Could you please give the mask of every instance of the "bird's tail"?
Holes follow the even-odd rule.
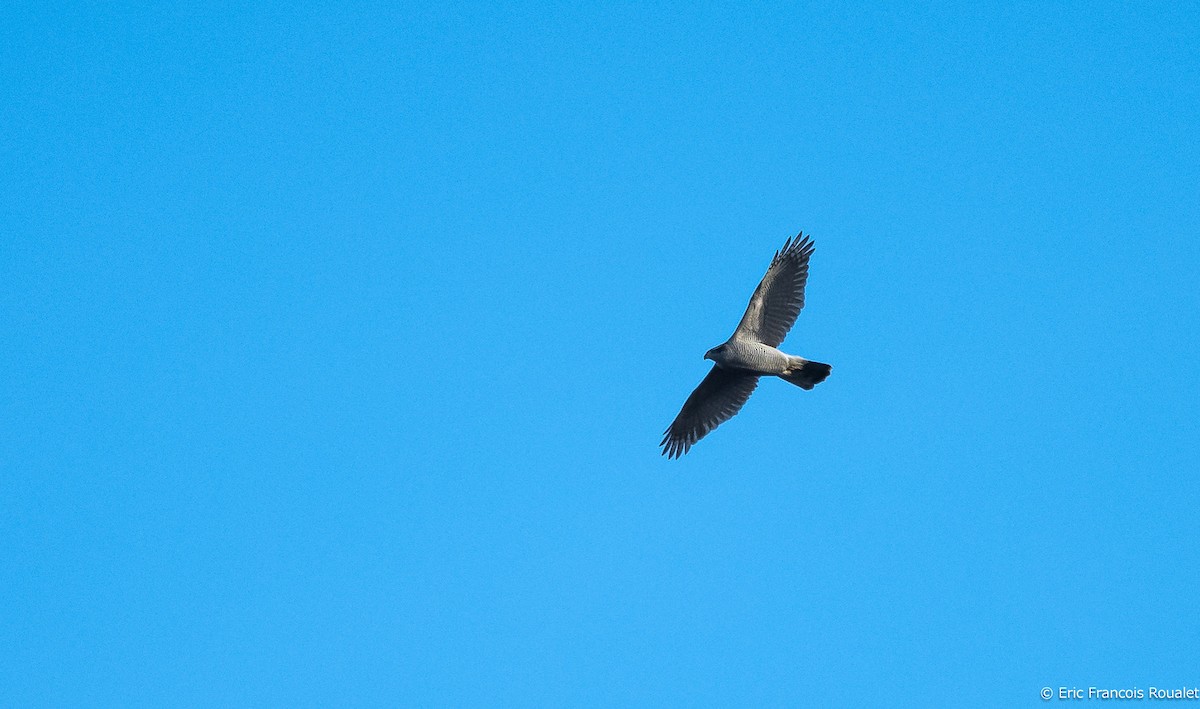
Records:
[[[815,385],[825,380],[830,374],[832,367],[828,364],[808,360],[798,357],[792,356],[789,361],[789,365],[786,371],[778,376],[806,390],[812,390]]]

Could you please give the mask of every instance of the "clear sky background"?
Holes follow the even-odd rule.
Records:
[[[380,3],[297,10],[288,4],[5,5],[0,21],[0,699],[7,706],[350,706],[1040,706],[1042,686],[1135,688],[1200,686],[1200,376],[1196,373],[1200,325],[1200,12],[1190,3],[1016,3],[1002,6],[789,4],[451,6]],[[834,365],[832,376],[810,393],[767,379],[740,414],[675,462],[659,457],[659,436],[708,369],[703,353],[729,336],[774,251],[801,228],[816,239],[805,308],[784,349]]]

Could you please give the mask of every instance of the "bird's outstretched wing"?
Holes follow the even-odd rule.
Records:
[[[814,248],[812,240],[801,233],[787,241],[782,249],[777,252],[764,277],[756,289],[733,337],[755,340],[777,348],[795,322],[804,304],[804,293],[808,272],[809,260]]]
[[[676,458],[687,452],[691,446],[718,426],[738,413],[758,384],[759,376],[726,370],[716,365],[687,399],[680,412],[665,432],[661,445],[663,449],[662,453],[670,458]]]

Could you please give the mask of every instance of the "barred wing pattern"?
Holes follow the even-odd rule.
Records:
[[[755,340],[773,347],[780,345],[795,322],[804,304],[804,291],[808,273],[809,261],[814,249],[813,241],[802,233],[787,241],[782,249],[777,252],[764,277],[756,289],[744,314],[733,336]]]
[[[722,423],[737,414],[757,386],[759,377],[755,375],[730,371],[715,365],[686,401],[680,412],[665,432],[664,438],[660,444],[663,448],[662,454],[670,458],[677,458],[685,453],[698,441]]]

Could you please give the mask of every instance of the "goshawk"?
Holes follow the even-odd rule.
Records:
[[[683,455],[698,441],[722,423],[737,414],[756,387],[760,376],[777,376],[806,390],[825,380],[831,372],[830,365],[786,354],[777,348],[793,325],[804,304],[804,293],[810,257],[814,250],[812,239],[801,234],[787,241],[776,254],[764,277],[756,289],[738,326],[728,341],[706,352],[704,358],[714,361],[714,367],[687,399],[680,412],[668,428],[661,443],[663,454],[673,459]]]

